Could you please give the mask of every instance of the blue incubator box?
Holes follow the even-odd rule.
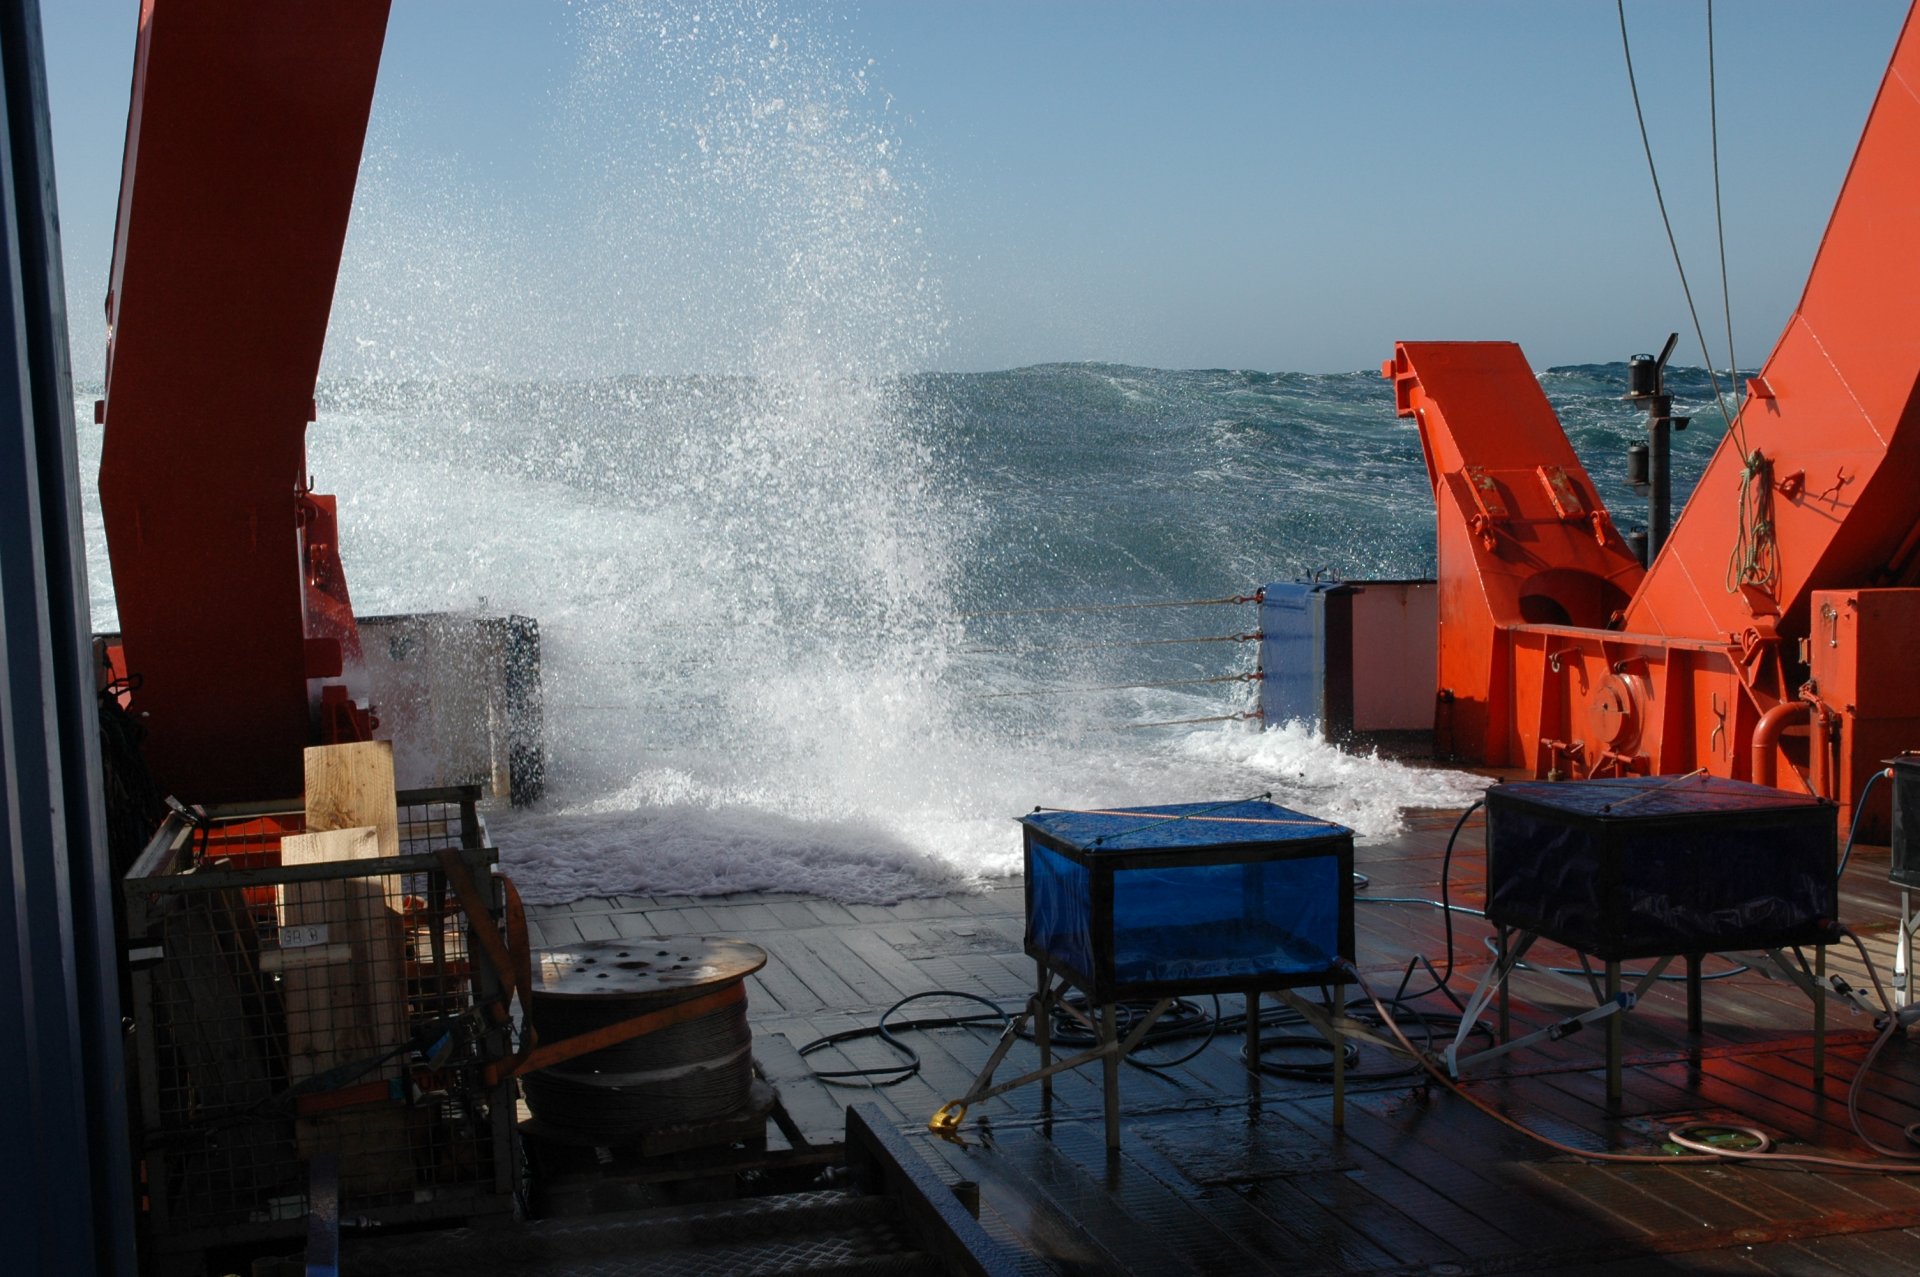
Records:
[[[1497,925],[1531,932],[1605,960],[1829,943],[1837,937],[1836,809],[1825,801],[1725,778],[1635,777],[1497,785],[1488,791],[1487,919]]]
[[[1026,952],[1065,976],[1099,1002],[1130,996],[1229,991],[1318,983],[1337,978],[1337,962],[1353,958],[1352,831],[1261,800],[1222,804],[1181,804],[1094,811],[1039,811],[1025,817]]]

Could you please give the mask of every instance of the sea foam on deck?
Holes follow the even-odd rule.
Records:
[[[308,450],[317,488],[339,495],[344,566],[359,611],[477,610],[529,614],[540,621],[551,770],[543,808],[492,817],[506,866],[533,900],[628,892],[814,891],[854,901],[949,889],[1017,868],[1016,815],[1033,808],[1243,799],[1258,794],[1382,838],[1406,806],[1462,804],[1480,781],[1333,750],[1297,726],[1211,720],[1252,707],[1251,673],[1257,612],[1248,604],[1144,605],[1235,596],[1313,569],[1354,577],[1416,577],[1433,572],[1432,508],[1415,432],[1393,419],[1390,388],[1372,373],[1318,375],[1063,364],[990,373],[935,374],[946,315],[921,228],[937,211],[869,61],[822,24],[753,3],[688,7],[584,6],[574,89],[550,105],[547,201],[485,187],[485,169],[398,170],[389,143],[420,125],[404,96],[377,98]],[[1618,369],[1571,369],[1545,378],[1596,474],[1609,475],[1638,418],[1617,403]],[[96,627],[115,624],[98,508],[90,489],[87,523]],[[100,449],[87,386],[77,411],[87,472]],[[1694,429],[1678,443],[1696,473],[1711,431]]]

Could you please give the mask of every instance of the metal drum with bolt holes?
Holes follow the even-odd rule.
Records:
[[[623,1022],[708,998],[711,1009],[525,1075],[523,1082],[528,1109],[546,1127],[608,1143],[664,1128],[717,1121],[748,1107],[754,1077],[744,980],[766,963],[765,951],[741,940],[703,937],[645,937],[580,943],[536,952],[529,1011],[533,1026],[543,1041],[556,1041],[614,1029]]]

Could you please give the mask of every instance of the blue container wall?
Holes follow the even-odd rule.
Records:
[[[1198,981],[1325,972],[1339,956],[1342,876],[1337,855],[1329,855],[1187,868],[1122,870],[1113,874],[1113,917],[1114,975],[1119,984]]]
[[[1082,977],[1094,978],[1091,892],[1088,868],[1030,839],[1027,844],[1028,910],[1026,941],[1029,949],[1044,952]]]
[[[1324,724],[1327,713],[1326,695],[1327,675],[1326,593],[1341,586],[1336,582],[1293,583],[1265,585],[1260,615],[1260,664],[1265,677],[1260,685],[1259,701],[1266,725],[1273,726],[1292,720]]]

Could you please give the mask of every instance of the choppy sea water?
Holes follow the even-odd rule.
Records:
[[[543,807],[493,818],[505,864],[533,901],[612,893],[793,889],[864,901],[949,889],[1018,869],[1017,815],[1033,808],[1233,799],[1261,794],[1381,839],[1408,807],[1461,804],[1480,790],[1475,778],[1332,750],[1304,726],[1231,720],[1253,704],[1252,670],[1255,609],[1218,600],[1318,570],[1352,578],[1425,576],[1433,571],[1433,518],[1415,431],[1393,418],[1389,388],[1375,371],[1325,374],[1061,364],[943,375],[941,273],[921,234],[938,184],[920,165],[871,61],[814,16],[755,0],[692,5],[595,0],[574,7],[576,70],[542,126],[537,184],[507,192],[400,162],[413,122],[402,99],[377,98],[308,446],[315,486],[340,498],[344,566],[362,614],[442,610],[527,614],[540,621],[551,769]],[[1633,520],[1614,476],[1639,418],[1619,401],[1624,365],[1548,369],[1540,379],[1623,524]],[[87,511],[96,627],[116,624],[97,501]],[[1679,438],[1680,490],[1698,473],[1715,432],[1704,425]],[[1704,420],[1705,377],[1680,371],[1672,386]],[[83,465],[98,458],[99,428],[82,425]],[[98,387],[80,387],[83,424]]]
[[[1474,777],[1343,752],[1319,742],[1306,725],[1232,720],[1138,727],[1251,709],[1252,684],[1202,682],[1252,670],[1255,608],[1214,601],[1318,570],[1353,579],[1431,575],[1434,518],[1414,429],[1393,417],[1390,390],[1375,372],[1319,375],[1078,365],[875,379],[627,378],[557,381],[329,381],[310,440],[314,475],[340,498],[347,571],[362,613],[447,609],[529,613],[542,624],[552,792],[539,810],[494,818],[506,863],[534,900],[631,891],[813,890],[852,900],[944,889],[1018,868],[1017,815],[1032,808],[1234,799],[1272,790],[1278,802],[1387,837],[1406,807],[1458,804],[1478,792]],[[1617,475],[1640,418],[1618,399],[1625,366],[1548,369],[1540,379],[1622,524],[1638,509]],[[1679,438],[1679,485],[1690,487],[1710,447],[1704,376],[1683,369],[1671,382],[1704,423]],[[112,625],[112,602],[96,511],[90,518],[97,626]]]

